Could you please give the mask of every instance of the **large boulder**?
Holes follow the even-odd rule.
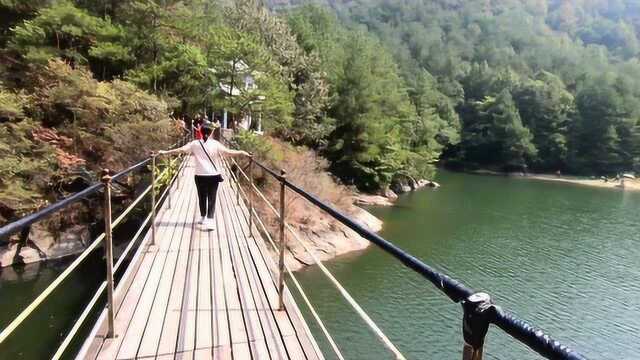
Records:
[[[36,224],[31,229],[27,245],[19,247],[16,242],[0,247],[0,267],[4,267],[12,265],[16,263],[28,264],[50,259],[55,259],[79,253],[83,251],[90,240],[90,234],[88,226],[82,225],[74,225],[61,232],[57,241],[54,235],[43,226]]]
[[[374,216],[374,215],[363,209],[356,206],[352,215],[355,220],[361,225],[373,232],[378,232],[382,230],[383,224],[382,220]]]
[[[16,254],[17,249],[18,250],[18,243],[10,243],[0,247],[0,267],[4,267],[12,265],[14,261]]]
[[[10,266],[16,264],[28,264],[38,262],[42,260],[42,254],[38,250],[31,247],[25,246],[19,246],[19,244],[14,242],[0,248],[0,267],[5,267]]]
[[[90,233],[88,227],[84,225],[74,225],[61,233],[59,239],[49,247],[45,248],[41,248],[49,259],[53,259],[63,257],[81,252],[84,250],[90,239]]]
[[[32,226],[29,235],[29,240],[39,248],[44,250],[49,248],[55,244],[55,238],[53,234],[47,229],[39,224],[37,224]]]
[[[398,195],[388,186],[386,186],[383,192],[383,196],[390,200],[390,201],[394,201],[398,199]]]
[[[382,196],[376,195],[359,194],[353,197],[353,201],[354,205],[361,206],[392,206],[393,204],[390,199]]]
[[[395,193],[398,194],[406,193],[412,191],[412,189],[410,185],[404,181],[396,180],[390,185],[391,190]]]
[[[37,263],[45,259],[41,256],[44,255],[36,249],[32,247],[27,246],[23,246],[20,251],[19,258],[17,262],[25,264]]]

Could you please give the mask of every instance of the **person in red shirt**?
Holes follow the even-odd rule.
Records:
[[[198,116],[197,116],[195,121],[196,123],[195,131],[194,135],[196,140],[201,140],[203,139],[202,124],[202,119]]]

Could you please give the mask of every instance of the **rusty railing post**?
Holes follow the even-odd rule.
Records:
[[[240,180],[241,182],[239,167],[240,169],[239,163],[237,163],[236,168],[236,205],[238,205],[239,207],[240,201]]]
[[[152,170],[151,193],[151,201],[152,205],[151,212],[151,231],[152,235],[151,244],[155,246],[156,240],[156,182],[156,158],[157,156],[154,152],[152,155]]]
[[[285,218],[285,190],[286,172],[281,169],[280,180],[280,234],[279,269],[279,280],[278,284],[279,302],[279,309],[282,310],[284,309],[283,295],[284,291],[284,278],[285,274],[284,270],[285,268],[284,264],[285,258],[286,241],[285,226],[286,219]]]
[[[462,360],[482,360],[483,356],[483,352],[484,340],[488,330],[489,324],[489,316],[492,314],[493,304],[489,295],[485,293],[480,292],[471,295],[462,302],[463,312],[463,334],[464,340]]]
[[[177,172],[176,176],[177,188],[180,188],[180,173],[182,169],[182,165],[184,161],[184,159],[182,155],[178,155],[177,157],[178,161],[178,165]]]
[[[168,187],[166,191],[167,191],[167,199],[168,207],[170,210],[171,206],[171,193],[172,187],[171,180],[173,177],[171,171],[172,169],[171,158],[167,156],[166,159],[166,174],[168,181],[166,186]]]
[[[253,198],[251,188],[253,185],[253,165],[254,163],[253,158],[253,154],[250,154],[249,159],[250,160],[249,165],[248,173],[249,181],[249,190],[247,191],[249,211],[249,226],[250,236],[253,237],[253,233],[252,229],[253,223]]]
[[[111,179],[110,172],[107,168],[102,171],[102,177],[101,179],[105,186],[104,193],[104,202],[103,207],[105,242],[104,241],[106,264],[107,292],[107,304],[108,310],[107,314],[108,322],[108,327],[107,338],[114,338],[114,305],[113,294],[114,290],[113,269],[113,255],[112,232],[112,224],[111,193]]]

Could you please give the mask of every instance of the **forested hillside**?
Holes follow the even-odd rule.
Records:
[[[226,99],[217,92],[219,81],[233,75],[232,63],[243,62],[260,75],[256,80],[264,99],[260,109],[265,125],[273,134],[294,139],[316,136],[316,120],[326,98],[325,86],[311,56],[303,54],[284,22],[277,20],[255,1],[242,1],[225,5],[214,1],[86,0],[55,0],[23,1],[1,0],[0,5],[1,22],[0,31],[0,222],[11,220],[92,183],[102,167],[120,169],[146,156],[152,150],[165,148],[182,133],[170,117],[193,116],[199,112],[225,109],[238,113],[244,111],[251,99],[240,97]]]
[[[0,221],[13,219],[97,181],[96,175],[102,167],[120,168],[145,156],[150,150],[168,146],[180,131],[169,119],[225,109],[237,115],[248,111],[256,98],[262,99],[258,109],[268,134],[297,145],[310,147],[330,159],[330,169],[347,183],[372,191],[382,188],[396,176],[429,177],[443,148],[459,140],[459,121],[452,102],[437,89],[435,79],[425,72],[421,89],[409,93],[392,53],[385,50],[378,39],[368,33],[343,26],[334,17],[316,8],[312,13],[315,19],[292,15],[291,19],[275,16],[257,0],[218,1],[206,0],[163,1],[143,0],[52,0],[24,1],[0,0],[0,58]],[[231,97],[221,94],[218,83],[233,81],[240,61],[254,74],[258,91]]]
[[[243,114],[258,96],[264,100],[259,106],[267,133],[297,146],[308,146],[329,160],[329,170],[345,182],[369,191],[378,191],[395,179],[431,177],[436,163],[503,170],[558,171],[596,175],[638,170],[640,159],[640,43],[640,5],[634,1],[392,0],[315,1],[315,6],[296,1],[271,1],[279,13],[273,14],[257,0],[117,0],[42,0],[30,1],[0,0],[0,216],[8,220],[92,182],[99,167],[118,168],[160,146],[166,146],[177,132],[169,117],[192,116],[203,110]],[[258,92],[229,98],[220,93],[218,83],[233,79],[236,63],[245,63],[256,76]]]
[[[516,0],[459,0],[356,0],[352,1],[313,1],[328,9],[353,31],[374,34],[392,55],[413,107],[426,122],[456,124],[459,116],[461,128],[446,138],[443,160],[453,165],[490,167],[505,170],[563,171],[591,175],[637,170],[640,162],[640,65],[639,61],[640,5],[637,1],[577,0]],[[287,12],[303,44],[308,41],[311,26],[299,26],[299,18],[304,16],[309,24],[318,24],[331,14],[300,7],[301,1],[272,1],[271,6]],[[343,48],[338,41],[332,41],[331,30],[316,28],[320,52],[332,52],[332,47]],[[425,112],[424,88],[429,88],[431,101]]]

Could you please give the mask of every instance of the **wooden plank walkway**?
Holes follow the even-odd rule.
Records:
[[[251,236],[248,223],[248,211],[242,202],[238,203],[229,175],[221,185],[216,206],[215,231],[203,231],[196,222],[198,212],[195,186],[193,180],[193,164],[185,167],[180,186],[174,185],[171,209],[165,202],[157,217],[156,245],[150,245],[150,231],[147,235],[115,291],[115,338],[106,338],[106,316],[104,312],[76,358],[83,359],[324,359],[297,306],[287,289],[285,293],[285,310],[279,312],[276,282],[276,266],[256,228]]]

